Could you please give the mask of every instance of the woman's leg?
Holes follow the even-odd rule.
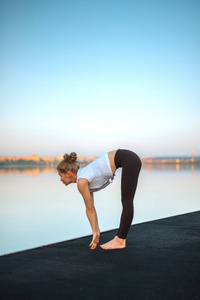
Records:
[[[133,219],[134,211],[134,207],[133,203],[134,197],[136,191],[138,179],[141,167],[141,161],[139,157],[133,152],[128,150],[117,150],[115,157],[115,163],[117,168],[122,167],[121,188],[122,213],[121,217],[120,226],[118,231],[117,236],[122,239],[126,239],[129,230]]]
[[[139,173],[141,168],[141,161],[139,157],[133,152],[128,150],[124,150],[118,149],[115,155],[115,162],[116,168],[122,167],[121,190],[122,212],[121,218],[120,225],[117,235],[114,239],[107,243],[101,246],[101,248],[106,249],[115,249],[124,248],[126,245],[126,237],[130,228],[133,218],[134,210],[133,201],[137,185]]]

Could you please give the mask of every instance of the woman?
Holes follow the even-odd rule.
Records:
[[[104,250],[113,249],[120,249],[126,247],[126,238],[132,222],[134,210],[133,201],[137,185],[139,173],[141,168],[141,160],[133,151],[118,149],[117,151],[113,151],[106,153],[82,169],[79,166],[76,153],[72,152],[70,155],[66,154],[62,157],[65,158],[58,164],[57,169],[60,176],[60,180],[66,185],[77,182],[77,187],[83,198],[86,206],[86,213],[92,229],[93,238],[89,246],[92,250],[96,248],[99,242],[100,234],[97,215],[94,204],[94,200],[93,193],[104,188],[111,183],[114,177],[116,169],[122,167],[121,190],[122,211],[120,224],[118,232],[114,239],[105,244],[99,246]]]

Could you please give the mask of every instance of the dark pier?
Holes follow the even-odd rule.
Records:
[[[200,211],[132,226],[128,236],[127,248],[122,250],[103,250],[99,247],[94,251],[89,250],[88,246],[91,236],[8,255],[0,257],[0,299],[21,300],[62,300],[103,299],[165,300],[185,300],[200,299]],[[101,234],[101,243],[105,243],[115,235],[117,231],[113,230]]]

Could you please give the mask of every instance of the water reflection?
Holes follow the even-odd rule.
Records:
[[[56,171],[56,166],[23,166],[25,165],[17,166],[12,166],[6,165],[8,166],[0,166],[0,175],[21,175],[19,174],[25,175],[29,175],[33,177],[39,176],[41,174],[55,173]],[[194,179],[194,175],[195,171],[200,170],[200,165],[190,164],[179,164],[178,162],[175,164],[144,164],[142,165],[142,169],[146,171],[159,170],[166,170],[164,171],[171,170],[181,171],[188,170],[186,171],[191,170],[191,174]]]
[[[0,175],[29,175],[33,177],[39,176],[41,174],[53,173],[56,172],[56,167],[42,166],[36,166],[38,167],[32,166],[8,166],[4,167],[0,167]]]
[[[178,162],[175,164],[143,164],[142,169],[146,171],[160,170],[160,171],[164,170],[162,171],[191,171],[191,175],[193,179],[195,175],[195,171],[200,171],[200,165],[198,164],[179,164]]]

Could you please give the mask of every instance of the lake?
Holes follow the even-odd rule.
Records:
[[[40,168],[36,167],[30,168],[21,167],[19,168],[0,168],[0,189],[1,193],[0,206],[0,255],[16,252],[40,246],[85,236],[91,234],[91,229],[85,213],[85,206],[81,196],[77,190],[76,184],[72,184],[66,187],[60,182],[59,177],[54,168]],[[200,168],[193,166],[182,167],[178,165],[176,166],[157,168],[143,168],[140,175],[137,192],[135,198],[135,210],[133,224],[135,224],[177,215],[200,210]],[[101,232],[117,228],[119,224],[121,212],[120,188],[121,170],[117,170],[114,182],[104,189],[94,194],[95,203]]]

